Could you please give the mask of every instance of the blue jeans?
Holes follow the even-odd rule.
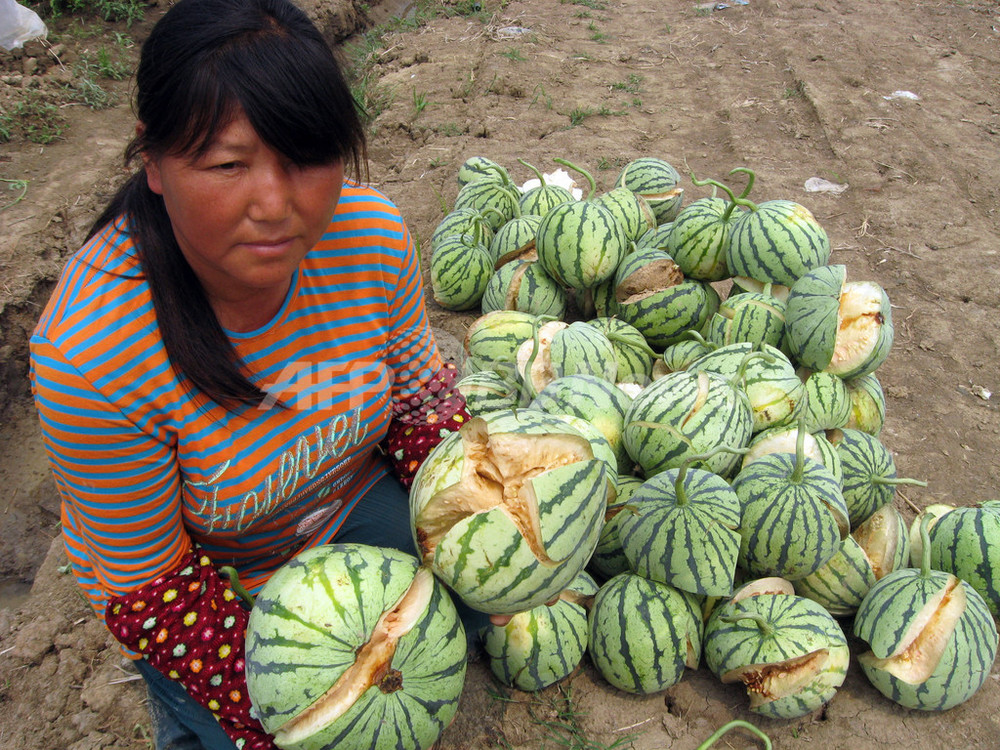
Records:
[[[235,745],[224,732],[210,711],[193,700],[179,683],[164,676],[141,658],[135,664],[147,682],[148,704],[156,750],[236,750]],[[417,554],[410,526],[408,494],[395,477],[387,475],[372,487],[350,513],[333,540],[337,543],[361,543],[398,549],[413,555]],[[456,599],[456,606],[465,627],[470,648],[478,648],[478,631],[488,623],[488,616],[471,609]]]

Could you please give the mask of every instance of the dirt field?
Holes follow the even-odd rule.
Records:
[[[929,482],[896,495],[904,515],[933,502],[969,504],[996,496],[998,481],[1000,298],[1000,11],[996,2],[964,0],[756,0],[723,8],[690,0],[526,0],[503,5],[484,0],[485,13],[438,18],[392,36],[373,71],[390,102],[377,118],[370,148],[372,181],[399,204],[418,238],[425,243],[457,192],[455,171],[467,156],[484,155],[508,167],[518,182],[530,177],[518,157],[550,170],[557,156],[591,169],[601,189],[609,188],[623,163],[642,155],[666,158],[684,174],[687,201],[708,194],[690,183],[689,174],[720,179],[738,165],[757,171],[753,199],[789,198],[808,206],[825,226],[834,247],[832,262],[847,264],[851,278],[877,280],[892,298],[896,338],[891,357],[878,373],[889,399],[883,440],[895,454],[899,474]],[[120,153],[133,125],[121,82],[122,104],[102,111],[67,106],[64,136],[45,147],[16,138],[0,147],[0,396],[2,400],[0,576],[7,581],[0,623],[0,750],[149,748],[142,692],[66,573],[58,536],[58,504],[38,436],[27,387],[26,339],[62,265],[121,173]],[[562,686],[533,695],[499,689],[481,663],[472,665],[460,715],[441,741],[441,749],[575,747],[691,750],[729,718],[753,719],[782,748],[1000,748],[1000,667],[970,701],[942,715],[899,709],[870,687],[856,666],[829,707],[799,721],[781,722],[752,718],[739,688],[719,685],[704,667],[664,693],[640,698],[617,692],[585,666]],[[0,52],[0,112],[9,111],[18,88],[42,84],[24,75],[24,59]],[[472,316],[431,307],[445,351],[454,353]],[[847,187],[839,194],[805,192],[811,176]],[[77,37],[60,50],[65,63],[96,41]],[[730,748],[761,747],[746,734],[731,736]],[[32,582],[31,596],[16,600],[17,581]],[[9,206],[20,192],[13,180],[27,180],[25,197]],[[148,23],[126,31],[140,41]],[[53,64],[44,81],[61,75]]]

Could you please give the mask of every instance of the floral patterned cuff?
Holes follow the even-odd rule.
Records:
[[[106,624],[114,637],[125,646],[139,653],[162,674],[179,682],[193,699],[213,712],[222,727],[240,750],[273,750],[275,746],[258,721],[252,717],[250,700],[247,694],[244,657],[245,631],[249,615],[231,588],[219,575],[207,556],[194,549],[178,569],[137,590],[110,600],[105,613]]]
[[[433,448],[450,433],[456,431],[470,419],[464,398],[455,386],[459,378],[458,367],[450,362],[444,365],[419,392],[394,403],[392,417],[384,444],[385,451],[389,458],[395,474],[406,488],[410,487],[417,470]]]

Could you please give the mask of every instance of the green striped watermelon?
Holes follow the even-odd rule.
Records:
[[[535,237],[541,220],[540,216],[528,215],[523,215],[508,221],[497,230],[489,244],[489,252],[494,265],[498,268],[512,258],[519,258],[533,253]]]
[[[795,455],[780,453],[767,454],[746,465],[735,478],[733,486],[742,503],[740,564],[753,576],[779,576],[793,581],[813,573],[832,559],[849,531],[848,513],[838,481],[824,466],[804,456],[804,434],[801,425]]]
[[[516,613],[504,626],[492,624],[487,627],[484,636],[484,644],[492,673],[504,684],[526,691],[538,691],[569,676],[582,660],[588,641],[588,608],[599,587],[587,573],[581,572],[559,596],[558,601],[550,605],[541,605],[525,612]]]
[[[554,379],[568,375],[581,374],[593,375],[613,383],[616,379],[617,361],[614,349],[607,337],[596,328],[581,321],[576,321],[570,324],[558,320],[545,323],[538,329],[537,335],[522,345],[517,352],[518,371],[530,394],[534,395]]]
[[[614,454],[616,473],[628,473],[633,468],[633,463],[624,447],[622,439],[625,415],[631,403],[631,398],[615,385],[607,380],[587,374],[570,374],[551,380],[533,399],[528,407],[555,415],[564,414],[580,418],[594,426],[607,440]]]
[[[758,432],[768,428],[786,425],[796,418],[802,404],[804,387],[792,364],[780,350],[765,344],[758,350],[753,343],[743,342],[719,347],[691,363],[687,369],[691,372],[709,371],[720,375],[738,384],[747,395],[753,415],[753,431]]]
[[[456,177],[460,189],[469,183],[481,180],[493,180],[507,183],[510,179],[507,169],[488,158],[476,155],[466,159],[459,168]]]
[[[716,345],[706,341],[701,335],[690,330],[682,340],[665,348],[658,363],[654,363],[654,368],[658,366],[658,378],[675,371],[685,370],[689,367],[698,359],[714,350]]]
[[[669,237],[673,227],[673,221],[659,224],[656,228],[648,230],[636,241],[634,251],[638,251],[650,249],[660,250],[666,252],[668,247]]]
[[[786,307],[784,302],[766,293],[745,292],[740,294],[731,295],[720,304],[718,311],[711,319],[706,330],[706,338],[714,343],[721,345],[743,342],[768,345],[779,348],[783,345]]]
[[[624,442],[628,453],[642,469],[647,478],[671,468],[679,468],[687,459],[700,454],[707,454],[722,446],[740,449],[748,443],[752,432],[753,416],[745,394],[721,376],[708,372],[692,373],[680,370],[658,379],[642,390],[634,399],[625,419]],[[716,453],[692,466],[726,476],[733,470],[738,462],[738,456],[721,453]]]
[[[923,548],[921,532],[921,527],[925,517],[928,518],[928,530],[932,529],[934,524],[945,514],[955,509],[956,506],[945,503],[932,503],[919,511],[911,523],[909,530],[910,554],[910,567],[917,567],[921,565],[923,557]]]
[[[472,240],[468,234],[444,238],[436,247],[430,261],[430,275],[434,301],[446,310],[459,311],[470,310],[479,305],[493,272],[488,249],[483,245]]]
[[[631,573],[622,573],[608,580],[597,593],[589,617],[590,639],[588,649],[592,662],[604,679],[617,688],[634,694],[647,694],[662,691],[680,681],[686,667],[695,669],[700,659],[702,631],[699,606],[696,598],[669,585],[647,579]]]
[[[736,202],[749,210],[742,213],[733,223],[726,256],[726,264],[731,275],[749,277],[758,281],[790,286],[810,270],[826,264],[830,255],[830,245],[827,233],[807,208],[795,202],[786,200],[772,200],[756,205],[746,199],[738,198]]]
[[[804,394],[806,427],[809,431],[832,430],[845,426],[850,418],[852,403],[848,389],[844,381],[837,376],[827,372],[814,372],[799,367],[798,374],[804,384]]]
[[[637,383],[644,386],[650,382],[653,364],[657,354],[651,350],[640,331],[619,318],[603,316],[586,322],[603,332],[613,346],[616,355],[617,365],[616,381],[620,383]]]
[[[975,507],[962,507],[946,514],[929,530],[930,548],[930,563],[933,568],[954,574],[969,584],[982,596],[993,615],[1000,618],[1000,501],[986,501]]]
[[[947,710],[969,699],[986,681],[996,657],[998,642],[997,629],[987,604],[972,586],[949,573],[931,569],[926,520],[922,527],[923,557],[920,569],[907,568],[891,573],[874,585],[860,606],[854,620],[854,634],[867,643],[871,650],[859,656],[859,663],[871,683],[884,695],[902,706],[923,710]],[[938,523],[949,517],[949,512]]]
[[[547,183],[544,173],[523,159],[517,159],[520,163],[530,169],[536,176],[540,184],[523,192],[519,200],[519,208],[522,216],[531,215],[542,217],[550,210],[558,205],[576,200],[570,189],[562,185]]]
[[[455,715],[465,679],[467,643],[464,631],[448,592],[414,557],[397,551],[354,544],[318,546],[301,553],[277,571],[256,597],[246,631],[246,675],[248,692],[257,717],[279,747],[293,750],[428,749]]]
[[[897,477],[895,463],[891,453],[877,437],[858,430],[845,428],[828,433],[831,442],[838,451],[843,471],[843,495],[848,508],[852,527],[861,523],[880,507],[892,502],[896,486],[902,484],[913,484],[926,487],[926,483],[916,480]]]
[[[436,446],[418,470],[410,492],[411,521],[416,545],[425,563],[472,608],[493,614],[513,614],[543,604],[561,592],[585,566],[597,544],[607,504],[614,497],[613,478],[605,461],[596,457],[590,441],[562,419],[530,409],[476,416]]]
[[[519,383],[504,375],[492,370],[482,370],[463,377],[456,383],[456,387],[465,399],[467,409],[473,417],[499,410],[512,409],[521,405],[520,388]]]
[[[657,227],[657,220],[649,204],[644,198],[625,187],[619,186],[595,198],[594,202],[608,210],[623,229],[627,242],[637,241],[643,234]]]
[[[849,428],[858,429],[873,435],[878,436],[885,422],[886,404],[885,395],[878,379],[874,373],[869,374],[845,381],[846,386],[851,400],[851,413],[844,426]]]
[[[516,356],[517,350],[525,340],[531,339],[539,323],[538,317],[525,312],[503,310],[483,314],[470,325],[463,342],[463,373],[467,375],[482,370],[493,370],[507,375],[512,379],[517,379]]]
[[[545,269],[560,285],[580,291],[590,290],[613,276],[626,251],[627,241],[624,231],[610,212],[598,204],[590,201],[577,201],[556,206],[543,217],[536,236],[536,250],[539,261]]]
[[[520,193],[505,172],[502,179],[481,179],[468,183],[459,190],[452,210],[470,208],[479,211],[487,223],[494,232],[518,215],[518,206]]]
[[[618,526],[619,538],[631,571],[647,578],[669,584],[683,591],[699,595],[722,596],[731,594],[740,545],[740,500],[726,480],[711,472],[689,468],[685,465],[653,476],[635,490],[630,501],[630,511],[624,514]]]
[[[624,554],[618,532],[619,525],[627,516],[630,511],[629,502],[635,491],[643,484],[643,479],[630,475],[619,475],[616,483],[617,489],[617,496],[614,502],[609,505],[605,515],[605,521],[600,534],[598,543],[589,563],[589,569],[596,575],[605,580],[624,572],[630,572],[630,566]]]
[[[752,712],[771,718],[790,719],[805,716],[831,700],[845,679],[849,661],[849,649],[845,635],[835,619],[819,605],[806,598],[786,593],[766,593],[747,586],[729,600],[714,609],[705,627],[704,654],[707,667],[725,683],[743,682],[746,686]]]
[[[479,211],[472,208],[466,208],[450,211],[438,224],[431,236],[431,247],[432,253],[443,240],[449,237],[465,235],[469,235],[474,242],[489,247],[493,237],[493,231]]]
[[[544,270],[536,261],[524,259],[519,259],[504,264],[489,279],[485,287],[481,301],[481,309],[483,314],[499,310],[517,310],[535,315],[562,318],[566,315],[567,297],[565,292]]]
[[[846,267],[842,265],[819,266],[805,274],[792,285],[787,303],[785,333],[787,347],[793,358],[806,368],[818,371],[827,371],[845,379],[856,378],[874,371],[887,358],[893,342],[893,327],[889,300],[884,290],[873,282],[846,282]]]
[[[641,157],[628,163],[615,181],[615,186],[623,186],[644,198],[652,209],[658,224],[663,224],[674,220],[682,207],[683,191],[678,185],[680,176],[675,168],[665,160],[655,157]]]
[[[615,278],[618,316],[640,331],[651,347],[659,351],[684,339],[689,331],[700,332],[719,307],[719,297],[714,288],[705,282],[685,279],[680,270],[667,253],[653,248],[635,252],[626,257],[617,271]]]

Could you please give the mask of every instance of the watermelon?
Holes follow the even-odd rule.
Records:
[[[706,666],[725,683],[745,683],[751,712],[771,718],[788,719],[800,717],[812,712],[831,700],[845,679],[849,660],[849,650],[844,633],[834,618],[819,605],[806,598],[789,593],[785,587],[776,587],[771,594],[758,585],[743,588],[729,600],[714,609],[705,627],[704,650]]]
[[[666,471],[652,477],[635,490],[630,501],[630,512],[624,514],[618,526],[618,534],[623,551],[632,571],[649,579],[666,583],[688,593],[711,596],[726,596],[731,594],[740,545],[739,529],[741,508],[739,498],[724,479],[711,472],[689,468],[690,461],[679,468]]]
[[[484,370],[462,377],[455,386],[465,399],[467,409],[472,416],[477,416],[498,410],[511,409],[521,405],[520,387],[517,382],[502,374],[491,370]]]
[[[438,224],[431,236],[431,247],[432,253],[443,240],[449,237],[469,235],[472,241],[488,247],[493,240],[493,231],[480,212],[472,208],[466,208],[450,211]]]
[[[518,216],[518,207],[520,193],[504,170],[500,172],[494,172],[497,178],[488,178],[475,180],[461,187],[456,197],[453,210],[469,208],[479,211],[490,228],[495,232],[507,222]]]
[[[533,399],[528,407],[556,415],[571,415],[584,420],[597,429],[607,440],[615,456],[615,473],[628,473],[633,468],[633,463],[624,447],[622,437],[626,412],[632,401],[623,391],[607,380],[586,374],[571,374],[551,380]]]
[[[848,514],[839,483],[831,472],[822,465],[804,456],[804,431],[800,422],[795,455],[780,452],[765,455],[744,466],[732,483],[742,505],[740,565],[753,576],[777,576],[793,581],[813,573],[832,559],[849,531]]]
[[[786,200],[772,200],[757,205],[743,198],[737,198],[736,202],[747,209],[733,223],[726,255],[726,264],[731,275],[749,277],[760,282],[791,286],[808,271],[826,264],[830,255],[830,245],[827,233],[807,208],[795,202]]]
[[[851,411],[848,419],[844,426],[849,428],[858,429],[876,436],[881,432],[885,420],[886,406],[885,396],[879,380],[873,372],[865,375],[845,381],[851,403]]]
[[[647,579],[631,573],[622,573],[603,583],[595,598],[589,617],[589,652],[592,662],[602,677],[615,687],[634,694],[647,694],[662,691],[680,681],[685,668],[696,668],[700,659],[702,631],[699,607],[696,598],[669,585]]]
[[[483,180],[492,180],[502,182],[509,182],[509,175],[506,169],[491,159],[476,155],[466,159],[458,169],[456,177],[460,189],[471,182]]]
[[[625,187],[619,186],[595,198],[594,202],[606,209],[618,222],[624,231],[627,242],[634,242],[647,232],[657,227],[657,220],[648,203],[644,198]]]
[[[275,573],[256,598],[246,630],[246,687],[256,715],[277,746],[289,750],[430,748],[455,715],[465,678],[467,643],[464,631],[448,592],[413,556],[398,551],[355,544],[318,545],[296,556]]]
[[[534,215],[542,218],[550,210],[559,204],[572,202],[576,199],[570,189],[562,185],[547,182],[541,171],[523,159],[517,159],[520,163],[528,168],[535,174],[539,184],[524,191],[519,200],[519,209],[522,216]]]
[[[634,327],[622,320],[612,317],[598,317],[587,322],[604,333],[613,346],[617,362],[616,380],[620,383],[636,383],[643,386],[650,383],[653,365],[657,355],[648,345],[643,335]]]
[[[717,313],[712,316],[706,330],[706,338],[712,342],[721,346],[740,342],[748,342],[757,345],[765,344],[778,348],[783,346],[786,304],[768,293],[745,292],[730,295],[725,301],[721,302]]]
[[[788,351],[801,365],[812,370],[829,372],[845,379],[857,378],[873,371],[887,359],[893,340],[893,327],[889,300],[884,290],[872,281],[848,282],[846,269],[844,265],[819,266],[806,274],[792,284],[787,303],[785,332]]]
[[[541,218],[534,215],[523,215],[512,219],[503,224],[493,235],[488,245],[491,259],[497,269],[510,259],[532,253],[534,249],[534,241]]]
[[[799,429],[795,426],[769,428],[754,435],[742,460],[742,468],[763,455],[782,452],[796,455]],[[803,439],[803,455],[821,464],[831,472],[838,484],[842,483],[843,474],[839,455],[834,447],[822,432],[813,433],[805,432]]]
[[[946,710],[967,701],[986,681],[996,657],[998,642],[997,629],[987,604],[975,588],[950,573],[931,569],[927,528],[930,518],[925,518],[920,529],[923,540],[921,567],[894,571],[874,585],[859,607],[854,622],[854,634],[867,643],[870,650],[859,657],[864,674],[881,693],[902,706],[922,710]],[[938,523],[949,517],[949,512]]]
[[[430,263],[430,275],[434,301],[446,310],[459,311],[469,310],[479,305],[493,272],[488,249],[480,243],[476,242],[467,234],[444,238],[433,251]]]
[[[476,416],[436,446],[418,470],[410,492],[411,523],[415,541],[423,561],[471,608],[491,614],[511,614],[537,607],[560,593],[585,566],[597,544],[608,502],[614,498],[613,478],[604,459],[596,457],[590,440],[562,419],[530,409]]]
[[[626,257],[616,272],[615,279],[618,316],[639,330],[653,349],[660,351],[684,338],[689,331],[701,331],[713,314],[719,309],[719,295],[707,282],[686,279],[672,258],[665,252],[653,248],[635,252]]]
[[[532,339],[523,343],[516,354],[518,371],[529,393],[533,396],[555,378],[576,374],[588,374],[614,383],[617,375],[617,360],[613,346],[604,334],[596,328],[580,321],[569,324],[557,319],[543,324]]]
[[[470,325],[463,342],[463,374],[467,375],[482,370],[493,370],[507,375],[512,379],[517,379],[516,356],[517,350],[525,340],[530,340],[539,324],[538,316],[523,312],[502,310],[483,314]]]
[[[679,370],[658,379],[642,390],[634,399],[625,419],[624,441],[627,452],[641,468],[647,478],[671,468],[679,468],[689,457],[709,453],[722,446],[739,449],[746,446],[752,433],[753,417],[745,394],[723,377],[711,372],[693,373]],[[715,452],[710,457],[693,464],[693,468],[699,468],[725,476],[733,470],[738,462],[738,456]]]
[[[526,259],[520,259],[504,264],[490,277],[485,287],[481,301],[481,311],[485,313],[501,310],[517,310],[534,315],[562,318],[566,315],[567,301],[566,293],[544,270],[537,262]]]
[[[680,176],[675,168],[668,162],[660,158],[647,156],[636,159],[628,163],[622,170],[615,182],[615,186],[622,186],[641,196],[647,201],[655,216],[658,224],[663,224],[674,220],[682,207],[683,189],[679,188]]]
[[[897,477],[895,463],[891,453],[877,437],[858,430],[845,428],[829,432],[828,436],[840,456],[843,473],[843,495],[848,508],[852,527],[858,525],[879,508],[891,502],[894,496],[896,486],[903,484],[926,486],[924,481]]]
[[[1000,502],[994,500],[981,503],[974,507],[957,508],[943,516],[929,529],[930,549],[930,563],[933,568],[954,574],[969,584],[981,595],[994,616],[1000,617]]]
[[[514,614],[504,626],[489,624],[484,634],[484,645],[492,673],[504,684],[526,691],[537,691],[568,677],[581,661],[586,650],[588,641],[588,608],[599,587],[587,573],[581,572],[559,596],[555,603],[537,606],[530,610]]]
[[[800,367],[797,372],[804,385],[804,404],[806,427],[809,431],[832,430],[845,426],[850,417],[852,405],[850,393],[844,381],[837,376],[827,372],[813,372]]]

